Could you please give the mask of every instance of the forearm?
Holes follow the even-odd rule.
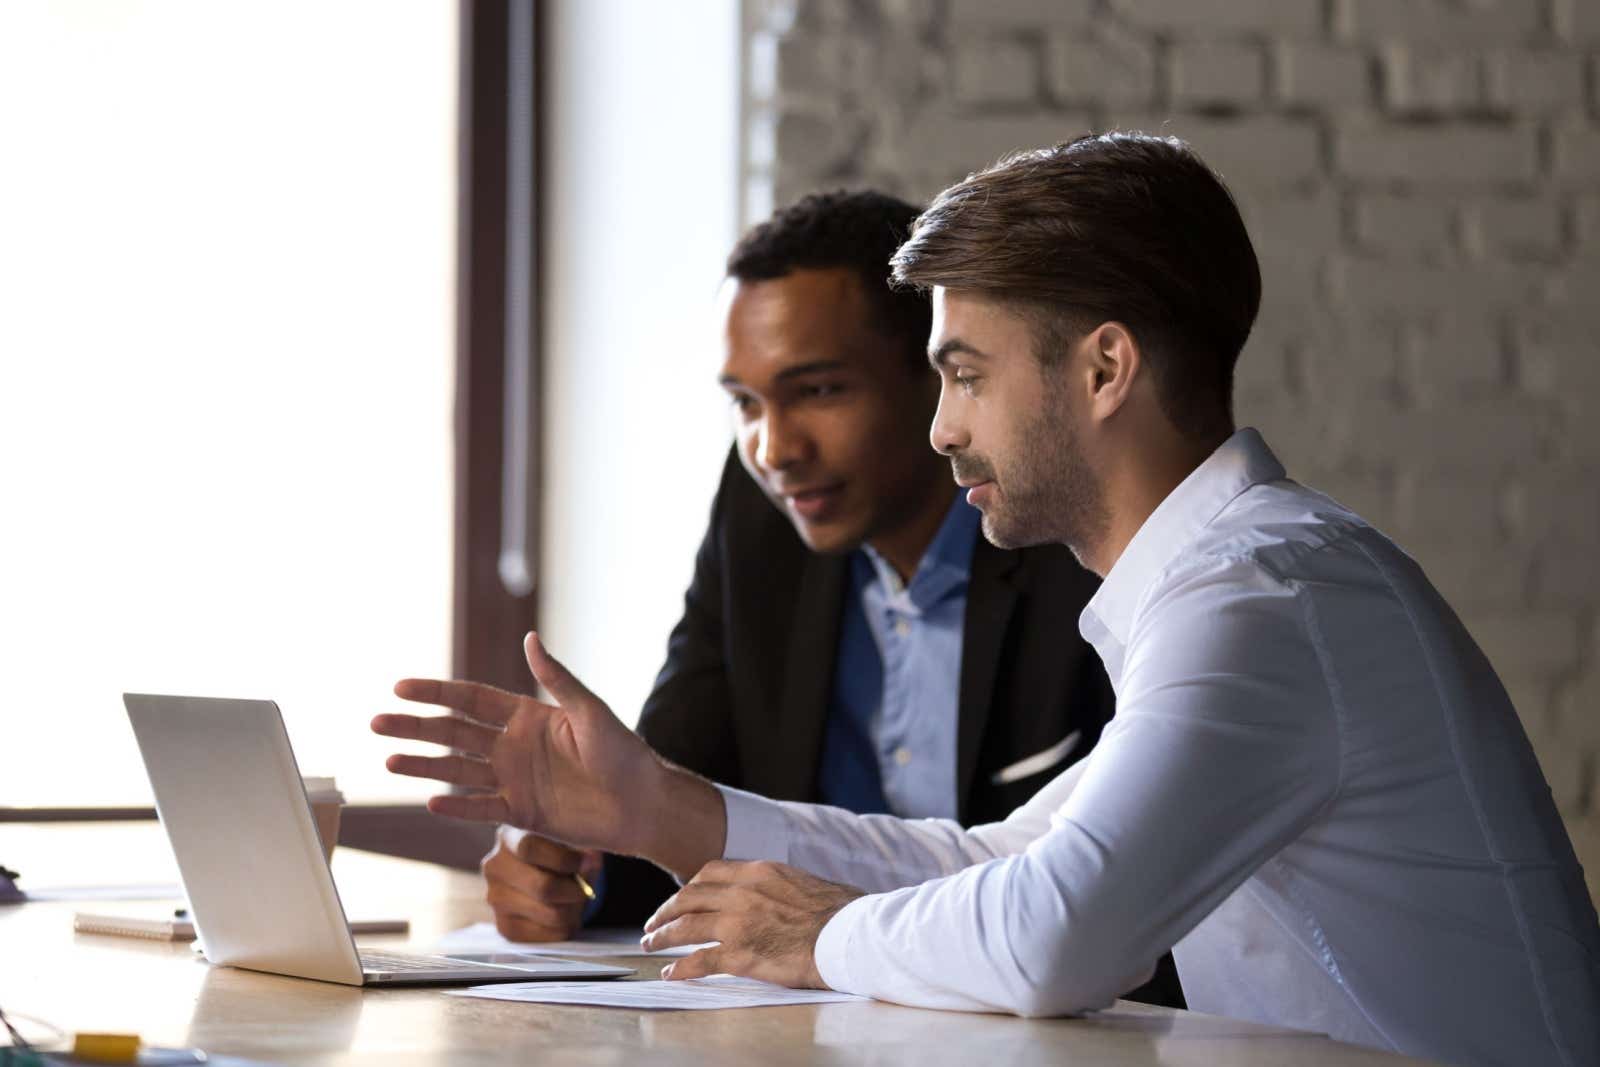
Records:
[[[1142,950],[1139,925],[1118,922],[1110,902],[1065,893],[1051,864],[1031,850],[966,869],[953,876],[856,901],[836,915],[820,936],[814,958],[823,982],[831,988],[913,1006],[949,1010],[1007,1012],[1024,1016],[1075,1014],[1100,1009],[1145,979],[1158,952],[1159,934]]]
[[[1050,830],[1051,816],[1069,799],[1081,776],[1084,764],[1080,762],[1056,777],[1004,821],[966,829],[951,820],[908,820],[886,815],[860,815],[828,806],[775,801],[724,787],[726,837],[723,858],[734,860],[771,860],[796,866],[824,878],[876,894],[942,877],[972,865],[1020,852]]]
[[[630,810],[625,813],[629,830],[616,851],[649,860],[681,881],[688,881],[705,863],[722,857],[727,833],[727,819],[721,792],[708,780],[657,756],[646,785],[631,798]]]
[[[776,801],[723,787],[727,826],[723,857],[732,860],[771,860],[796,866],[817,876],[871,892],[880,892],[942,876],[997,854],[989,843],[947,820],[906,820],[886,815],[860,815],[828,806]]]

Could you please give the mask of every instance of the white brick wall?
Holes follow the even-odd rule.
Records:
[[[1242,42],[1197,42],[1176,44],[1169,49],[1168,58],[1171,74],[1171,94],[1174,101],[1184,107],[1234,106],[1242,107],[1260,104],[1266,92],[1266,66],[1264,53],[1260,46]]]
[[[1364,49],[1333,46],[1316,42],[1290,41],[1280,44],[1277,51],[1278,97],[1283,104],[1293,107],[1331,109],[1365,105],[1370,100],[1373,84],[1373,65],[1371,56]]]
[[[1266,274],[1263,312],[1238,370],[1239,418],[1262,428],[1294,473],[1364,513],[1419,560],[1479,639],[1513,694],[1596,889],[1600,881],[1600,0],[751,0],[754,41],[777,55],[775,82],[752,102],[751,130],[776,129],[775,160],[753,154],[772,139],[753,138],[748,178],[782,203],[821,185],[873,185],[921,199],[1008,151],[1120,126],[1184,135],[1230,181],[1251,229]]]

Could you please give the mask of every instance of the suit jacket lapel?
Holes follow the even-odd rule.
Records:
[[[994,688],[1006,632],[1017,600],[1016,572],[1022,563],[1022,553],[997,549],[980,534],[974,551],[967,592],[959,689],[956,783],[959,821],[966,822],[981,743],[992,708]]]
[[[801,575],[783,674],[779,739],[773,797],[811,802],[815,799],[822,743],[829,706],[841,613],[846,585],[848,557],[808,553]]]

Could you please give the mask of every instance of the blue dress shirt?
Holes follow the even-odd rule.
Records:
[[[909,584],[869,545],[852,554],[819,775],[819,793],[824,803],[863,813],[887,813],[909,818],[953,818],[957,816],[956,776],[958,705],[966,599],[972,557],[979,531],[980,514],[958,493]]]

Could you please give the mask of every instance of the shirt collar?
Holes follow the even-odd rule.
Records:
[[[870,544],[863,544],[858,557],[868,562],[888,600],[899,602],[902,609],[917,612],[924,610],[967,583],[982,514],[966,502],[964,493],[958,490],[935,536],[923,554],[909,584],[903,583],[894,568]]]
[[[1283,479],[1287,473],[1256,430],[1248,427],[1238,430],[1191,473],[1155,509],[1133,537],[1084,611],[1084,633],[1091,632],[1087,622],[1091,617],[1122,646],[1127,646],[1135,611],[1151,580],[1171,563],[1229,503],[1253,485]]]

